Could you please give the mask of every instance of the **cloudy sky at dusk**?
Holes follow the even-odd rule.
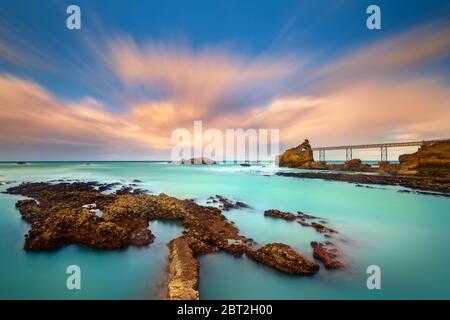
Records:
[[[180,1],[114,1],[0,0],[0,160],[119,160],[168,159],[172,145],[171,134],[175,128],[191,129],[195,120],[202,120],[204,128],[280,128],[281,148],[296,145],[308,136],[314,146],[417,140],[450,137],[450,1],[363,1],[272,0],[246,1]],[[382,8],[382,30],[367,30],[365,8],[374,2]],[[66,6],[77,3],[81,7],[82,30],[69,31],[66,27]]]

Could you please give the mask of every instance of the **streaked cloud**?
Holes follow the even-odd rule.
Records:
[[[411,72],[430,62],[450,57],[450,29],[428,25],[358,50],[307,73],[304,58],[292,55],[281,56],[269,54],[251,58],[228,47],[207,47],[194,50],[185,45],[148,42],[141,45],[128,36],[110,40],[98,58],[101,69],[108,70],[108,77],[114,77],[120,110],[115,109],[93,97],[81,97],[75,101],[65,101],[33,81],[8,74],[0,74],[0,144],[5,158],[20,154],[20,150],[37,150],[52,157],[67,149],[70,156],[89,155],[98,158],[111,159],[149,158],[153,157],[168,158],[171,132],[177,128],[191,129],[194,120],[203,120],[205,128],[280,128],[282,146],[296,145],[307,136],[316,145],[450,137],[450,92],[449,83],[429,73]],[[7,43],[0,45],[0,53],[3,59],[29,59],[20,56],[14,45]],[[309,87],[292,86],[293,81],[309,77],[312,83]],[[283,90],[287,85],[296,90]],[[146,92],[140,96],[133,92]],[[107,74],[97,74],[100,79]]]

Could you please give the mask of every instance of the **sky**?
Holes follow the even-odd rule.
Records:
[[[0,161],[63,160],[155,160],[168,159],[174,144],[170,137],[175,129],[184,128],[191,131],[195,120],[203,121],[203,128],[232,129],[280,129],[280,150],[297,145],[307,137],[313,146],[323,146],[450,138],[450,1],[391,0],[385,1],[345,0],[282,0],[211,0],[117,1],[113,0],[57,1],[0,0]],[[68,30],[66,8],[73,3],[81,8],[81,30]],[[381,8],[381,30],[368,30],[366,8],[373,3]]]

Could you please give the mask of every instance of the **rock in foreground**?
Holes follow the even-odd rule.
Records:
[[[250,240],[240,235],[238,231],[221,213],[219,209],[210,207],[200,206],[189,200],[181,200],[162,194],[157,196],[142,194],[103,194],[97,190],[99,184],[93,183],[61,183],[57,184],[41,183],[25,183],[15,187],[10,188],[6,191],[11,194],[18,194],[34,198],[36,200],[22,200],[16,204],[23,218],[31,223],[31,228],[26,237],[24,248],[28,250],[45,250],[56,249],[68,244],[79,244],[99,249],[120,249],[131,245],[136,246],[144,246],[149,244],[153,241],[154,237],[148,227],[149,220],[157,219],[179,219],[185,228],[185,233],[199,242],[198,248],[212,246],[236,255],[243,254]],[[98,217],[88,209],[93,205],[103,213]],[[230,238],[235,241],[230,245]]]
[[[255,251],[249,250],[247,254],[249,257],[259,262],[286,273],[302,275],[313,274],[319,271],[319,265],[307,258],[294,251],[290,246],[280,243],[271,243],[262,247]]]
[[[181,237],[174,239],[168,244],[170,252],[169,259],[169,272],[167,290],[168,299],[173,300],[199,300],[198,283],[199,263],[194,257],[193,250],[189,247],[189,242],[185,237],[181,236]]]

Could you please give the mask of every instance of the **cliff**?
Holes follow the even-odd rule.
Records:
[[[421,146],[417,152],[410,154],[400,155],[399,160],[400,164],[397,173],[400,174],[412,174],[421,176],[450,177],[450,141],[441,142],[426,146]]]

